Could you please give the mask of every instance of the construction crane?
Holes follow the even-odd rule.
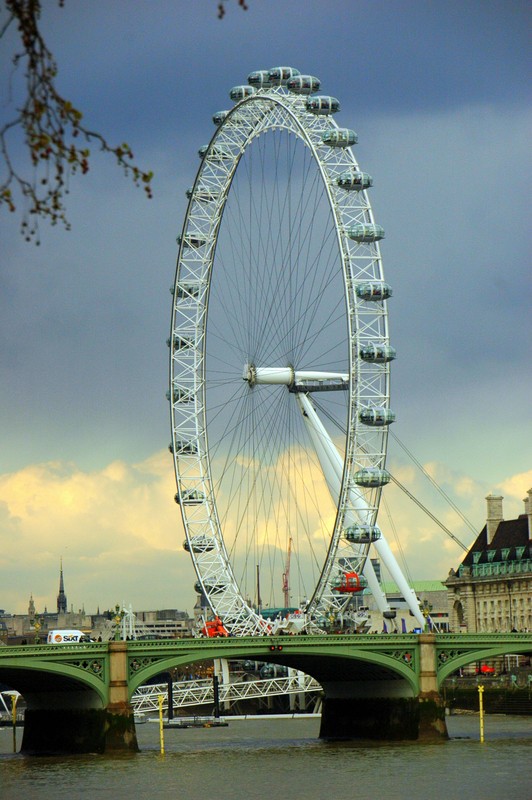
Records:
[[[290,570],[290,566],[292,543],[292,538],[290,537],[289,539],[287,557],[285,565],[285,570],[282,576],[282,587],[284,599],[284,607],[289,609],[290,605],[290,587],[289,582]]]

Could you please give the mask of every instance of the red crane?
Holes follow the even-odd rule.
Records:
[[[289,541],[287,557],[285,565],[285,570],[282,576],[282,587],[284,598],[284,607],[289,609],[290,605],[290,588],[289,583],[290,569],[291,551],[292,543],[292,539],[290,536]]]

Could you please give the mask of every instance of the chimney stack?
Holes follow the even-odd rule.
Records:
[[[532,489],[528,489],[527,496],[524,500],[525,509],[525,513],[528,518],[528,533],[529,543],[532,543]]]
[[[491,494],[486,497],[487,503],[487,544],[490,545],[492,541],[500,522],[503,521],[503,511],[502,506],[503,500],[503,496],[494,496]]]

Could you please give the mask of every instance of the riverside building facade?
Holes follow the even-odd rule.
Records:
[[[524,499],[525,511],[517,519],[503,520],[503,497],[490,494],[487,498],[487,522],[455,573],[452,569],[446,581],[451,631],[456,632],[500,632],[532,630],[532,488]]]

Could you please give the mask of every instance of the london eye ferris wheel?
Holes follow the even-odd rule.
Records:
[[[375,222],[369,198],[372,177],[360,169],[352,148],[358,142],[355,131],[337,126],[338,99],[320,93],[320,81],[289,66],[251,72],[247,84],[231,89],[232,108],[214,114],[215,133],[199,152],[200,161],[180,236],[172,309],[169,394],[176,494],[197,579],[196,587],[230,632],[240,635],[266,632],[265,609],[291,606],[304,609],[311,628],[342,617],[353,595],[368,586],[385,613],[387,606],[368,554],[373,546],[399,580],[404,580],[377,524],[380,493],[390,477],[385,468],[388,425],[395,419],[389,404],[389,372],[396,353],[389,340],[387,305],[393,290],[384,280],[379,244],[385,230]]]

